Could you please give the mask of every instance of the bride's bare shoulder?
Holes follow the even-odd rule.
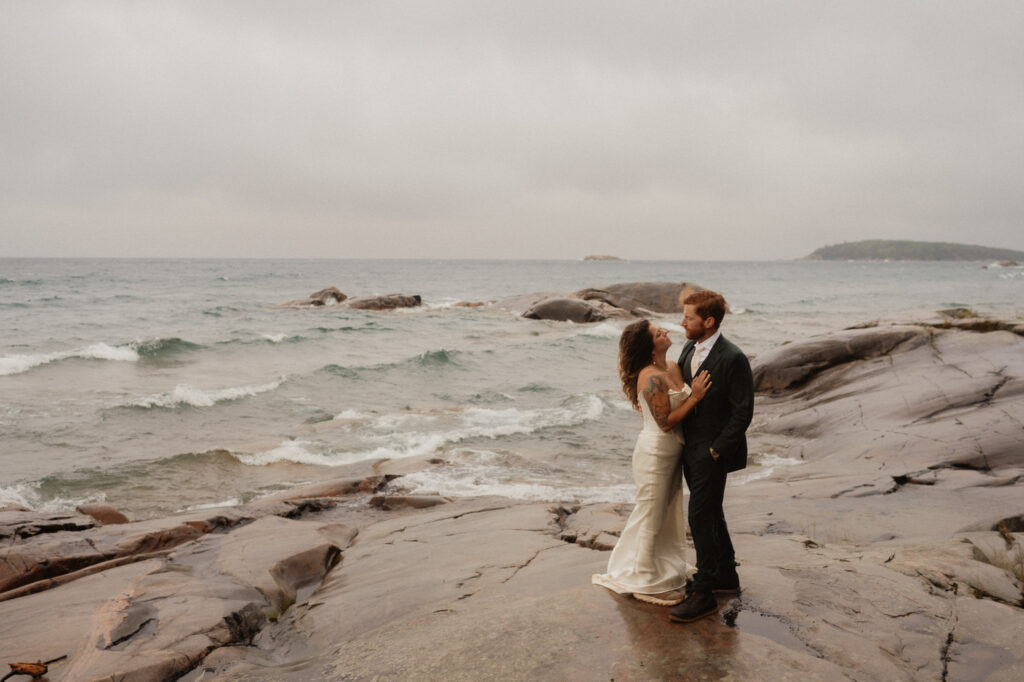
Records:
[[[657,369],[652,366],[648,366],[639,372],[637,383],[640,390],[650,392],[662,392],[667,390],[671,383],[668,374],[665,370],[661,370]]]

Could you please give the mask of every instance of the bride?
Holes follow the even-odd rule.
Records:
[[[635,408],[643,413],[643,427],[637,439],[632,458],[633,473],[637,489],[635,506],[610,557],[606,574],[592,575],[592,582],[621,594],[631,594],[639,600],[660,605],[673,605],[682,601],[687,571],[694,568],[685,562],[685,532],[682,484],[682,433],[674,429],[704,396],[711,382],[707,371],[700,372],[687,387],[677,364],[666,359],[666,352],[672,343],[666,331],[644,319],[625,327],[619,341],[619,372],[624,392]]]

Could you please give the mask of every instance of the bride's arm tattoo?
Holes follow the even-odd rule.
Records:
[[[671,428],[668,423],[668,419],[671,409],[668,394],[668,388],[667,384],[662,376],[652,374],[648,379],[647,384],[643,389],[643,394],[651,409],[652,415],[659,427],[663,430],[667,430]]]

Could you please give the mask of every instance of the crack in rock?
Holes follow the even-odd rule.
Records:
[[[991,403],[996,393],[1011,380],[1009,377],[1002,373],[1006,370],[1005,366],[992,373],[1000,377],[1000,380],[988,391],[983,396],[982,405],[987,405]]]
[[[543,548],[534,553],[526,562],[520,565],[516,566],[512,574],[501,583],[505,584],[512,580],[519,572],[529,566],[541,553],[557,547],[558,545]]]
[[[490,507],[466,511],[450,516],[434,519],[430,519],[418,524],[411,524],[389,532],[381,541],[385,541],[392,536],[397,534],[406,532],[410,528],[427,526],[431,524],[454,520],[456,520],[469,515],[509,509],[513,505],[506,505],[502,506]]]
[[[134,630],[114,640],[104,647],[105,649],[110,650],[132,638],[144,629],[148,624],[156,622],[156,618],[148,618],[140,623]]]
[[[942,682],[948,682],[948,667],[953,657],[951,653],[952,646],[955,640],[954,634],[958,621],[958,616],[956,612],[956,605],[954,601],[951,617],[951,621],[946,638],[940,649],[941,677]]]

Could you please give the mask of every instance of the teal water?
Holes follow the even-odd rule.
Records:
[[[43,509],[70,509],[84,500],[106,500],[140,517],[187,508],[244,501],[286,486],[322,479],[337,465],[375,458],[436,457],[446,464],[406,481],[424,492],[507,495],[529,499],[630,500],[629,458],[639,418],[623,400],[616,378],[615,352],[622,321],[589,325],[525,320],[506,310],[456,307],[456,302],[493,300],[538,291],[562,292],[626,281],[689,281],[723,292],[733,308],[723,330],[751,355],[800,338],[872,320],[930,317],[938,309],[963,305],[999,317],[1024,316],[1024,270],[969,263],[462,261],[199,260],[66,260],[0,259],[0,499]],[[331,309],[274,309],[275,305],[333,285],[350,295],[405,293],[422,295],[422,308],[388,312]],[[682,342],[677,318],[658,319]],[[762,467],[786,454],[760,453]]]

